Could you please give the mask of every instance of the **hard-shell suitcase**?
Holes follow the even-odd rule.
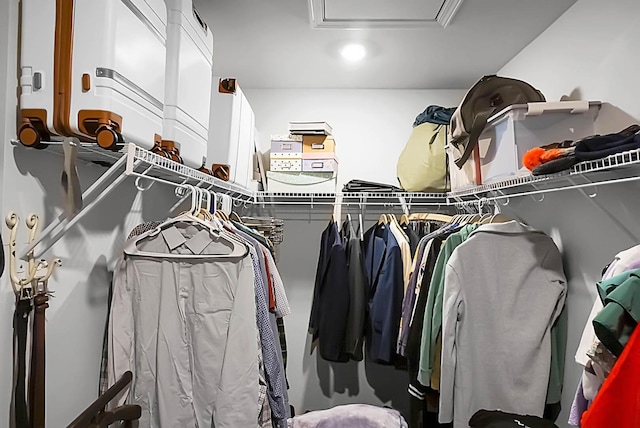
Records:
[[[213,51],[213,36],[208,26],[201,18],[190,0],[165,0],[168,12],[166,82],[163,131],[162,136],[163,140],[173,141],[179,149],[181,157],[186,165],[196,168],[206,164],[207,144],[209,128]]]
[[[209,135],[208,154],[207,158],[210,162],[230,165],[230,181],[245,187],[250,185],[253,178],[253,165],[255,153],[255,116],[250,104],[235,79],[221,79],[217,91],[212,91],[211,107],[213,112]]]
[[[22,143],[29,146],[38,146],[40,142],[73,135],[83,141],[96,142],[104,148],[114,148],[121,142],[132,142],[144,148],[152,148],[155,142],[161,140],[165,86],[166,36],[167,15],[164,0],[22,0],[20,125],[19,136]]]

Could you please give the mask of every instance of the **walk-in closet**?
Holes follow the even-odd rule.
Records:
[[[13,428],[112,427],[169,428],[517,428],[640,428],[640,246],[640,87],[637,76],[640,4],[635,0],[420,0],[277,0],[0,0],[0,229],[0,426]]]

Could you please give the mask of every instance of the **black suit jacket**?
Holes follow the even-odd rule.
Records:
[[[322,234],[320,252],[316,274],[312,307],[309,325],[309,331],[312,335],[314,345],[318,346],[320,355],[324,360],[339,362],[345,362],[349,360],[349,355],[344,352],[344,341],[349,312],[350,297],[346,251],[339,234],[336,224],[332,220]]]
[[[367,300],[367,280],[364,271],[364,261],[362,247],[362,243],[356,233],[352,224],[348,221],[344,221],[341,232],[343,243],[346,248],[350,297],[349,311],[345,339],[344,352],[348,353],[352,360],[361,361],[363,358],[363,349],[364,328]]]

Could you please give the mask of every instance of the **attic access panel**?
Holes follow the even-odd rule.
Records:
[[[347,29],[370,28],[407,28],[426,27],[438,25],[444,27],[448,25],[464,0],[309,0],[311,24],[313,28],[340,28]]]

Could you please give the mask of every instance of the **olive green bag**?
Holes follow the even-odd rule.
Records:
[[[397,176],[401,187],[405,190],[411,192],[419,192],[432,191],[443,192],[448,190],[449,186],[445,146],[447,135],[447,126],[427,122],[415,127],[409,139],[398,160],[397,169]]]

